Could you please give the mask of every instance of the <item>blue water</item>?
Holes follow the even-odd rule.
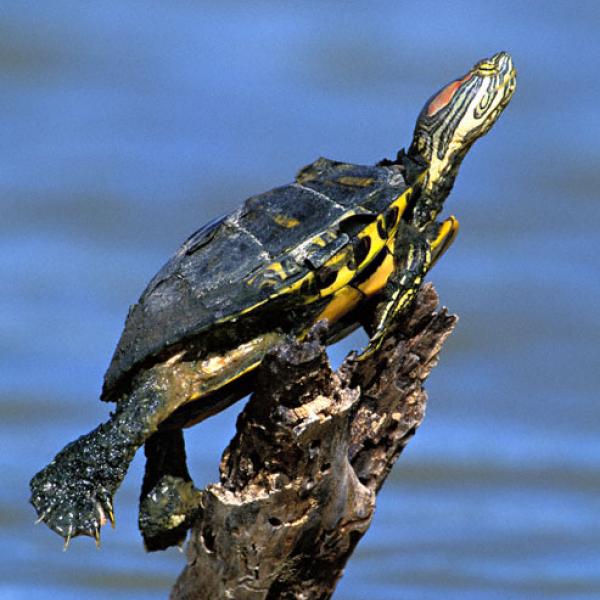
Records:
[[[596,1],[382,2],[219,2],[107,0],[99,4],[62,0],[33,3],[3,0],[0,10],[0,276],[3,284],[0,296],[0,598],[164,598],[186,559],[175,550],[146,556],[136,530],[136,506],[143,465],[139,456],[116,499],[118,530],[104,532],[101,552],[87,539],[75,539],[69,552],[61,553],[61,540],[42,525],[34,529],[26,482],[66,443],[106,418],[108,407],[95,400],[127,310],[150,278],[185,237],[205,221],[238,205],[246,197],[290,180],[298,168],[320,156],[370,164],[409,143],[417,111],[436,89],[497,49],[510,50],[519,71],[518,92],[497,126],[468,155],[447,209],[462,222],[460,237],[431,275],[444,303],[461,319],[427,385],[430,399],[427,418],[380,493],[375,521],[351,561],[334,597],[341,600],[600,598],[600,413],[596,407],[599,377],[600,131],[598,64],[600,57],[600,6]],[[220,453],[232,435],[237,406],[188,432],[191,471],[199,485],[216,480]],[[334,361],[363,340],[355,336],[334,350]]]

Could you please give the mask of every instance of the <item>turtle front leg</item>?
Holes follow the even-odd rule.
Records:
[[[191,524],[199,509],[200,493],[194,486],[187,468],[184,437],[181,429],[157,431],[145,442],[146,468],[140,499],[139,527],[143,537],[146,550],[150,551],[163,550],[174,545],[181,545],[184,541]]]
[[[391,275],[384,291],[384,299],[377,307],[375,325],[369,328],[371,335],[368,345],[358,358],[364,359],[380,348],[396,316],[408,308],[416,293],[426,271],[423,267],[422,257],[419,257],[418,263],[413,270],[406,271],[401,275],[395,273]]]
[[[408,225],[400,229],[396,240],[394,252],[394,271],[390,276],[383,291],[384,300],[378,304],[374,326],[366,328],[370,336],[370,342],[358,358],[366,358],[380,347],[397,315],[407,311],[423,279],[428,271],[453,241],[458,230],[458,222],[453,216],[441,223],[433,222],[421,232]]]
[[[31,496],[30,501],[38,513],[38,522],[44,522],[53,530],[65,539],[65,550],[72,538],[81,535],[93,536],[99,546],[101,527],[109,520],[114,527],[113,496],[123,479],[136,451],[157,428],[165,414],[166,397],[159,386],[153,385],[151,380],[145,385],[137,386],[130,396],[120,401],[117,409],[110,419],[91,432],[68,444],[45,469],[36,474],[30,482]]]

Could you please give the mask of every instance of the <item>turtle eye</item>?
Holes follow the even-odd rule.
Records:
[[[492,63],[488,61],[483,61],[477,65],[477,70],[478,74],[483,76],[490,75],[496,72],[496,66]]]

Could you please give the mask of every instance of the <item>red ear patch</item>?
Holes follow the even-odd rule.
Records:
[[[459,87],[467,80],[471,77],[471,73],[468,73],[464,78],[452,82],[440,91],[430,103],[425,114],[428,116],[432,116],[447,105],[451,100]]]

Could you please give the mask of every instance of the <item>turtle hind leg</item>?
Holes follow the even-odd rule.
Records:
[[[81,535],[94,536],[99,546],[101,527],[108,521],[114,524],[112,498],[123,479],[135,452],[157,428],[164,410],[165,398],[157,387],[149,387],[122,400],[109,420],[66,446],[48,466],[34,476],[30,483],[31,501],[38,514],[38,522],[43,522],[64,538],[66,547],[72,538]]]
[[[200,501],[200,493],[194,486],[187,468],[183,433],[181,429],[172,429],[157,432],[146,441],[145,452],[147,458],[146,469],[140,499],[139,527],[147,551],[163,550],[171,546],[180,545],[184,542],[187,534],[199,509]]]
[[[107,448],[103,442],[111,434],[110,421],[66,446],[49,465],[34,476],[30,483],[31,496],[30,501],[38,515],[37,523],[45,522],[50,528],[64,538],[66,551],[72,538],[81,535],[94,537],[98,546],[100,541],[100,529],[108,520],[114,525],[113,502],[113,494],[121,482],[134,451],[126,454],[120,468],[115,465],[107,465],[106,469],[98,468],[98,462],[105,462],[102,456]]]

